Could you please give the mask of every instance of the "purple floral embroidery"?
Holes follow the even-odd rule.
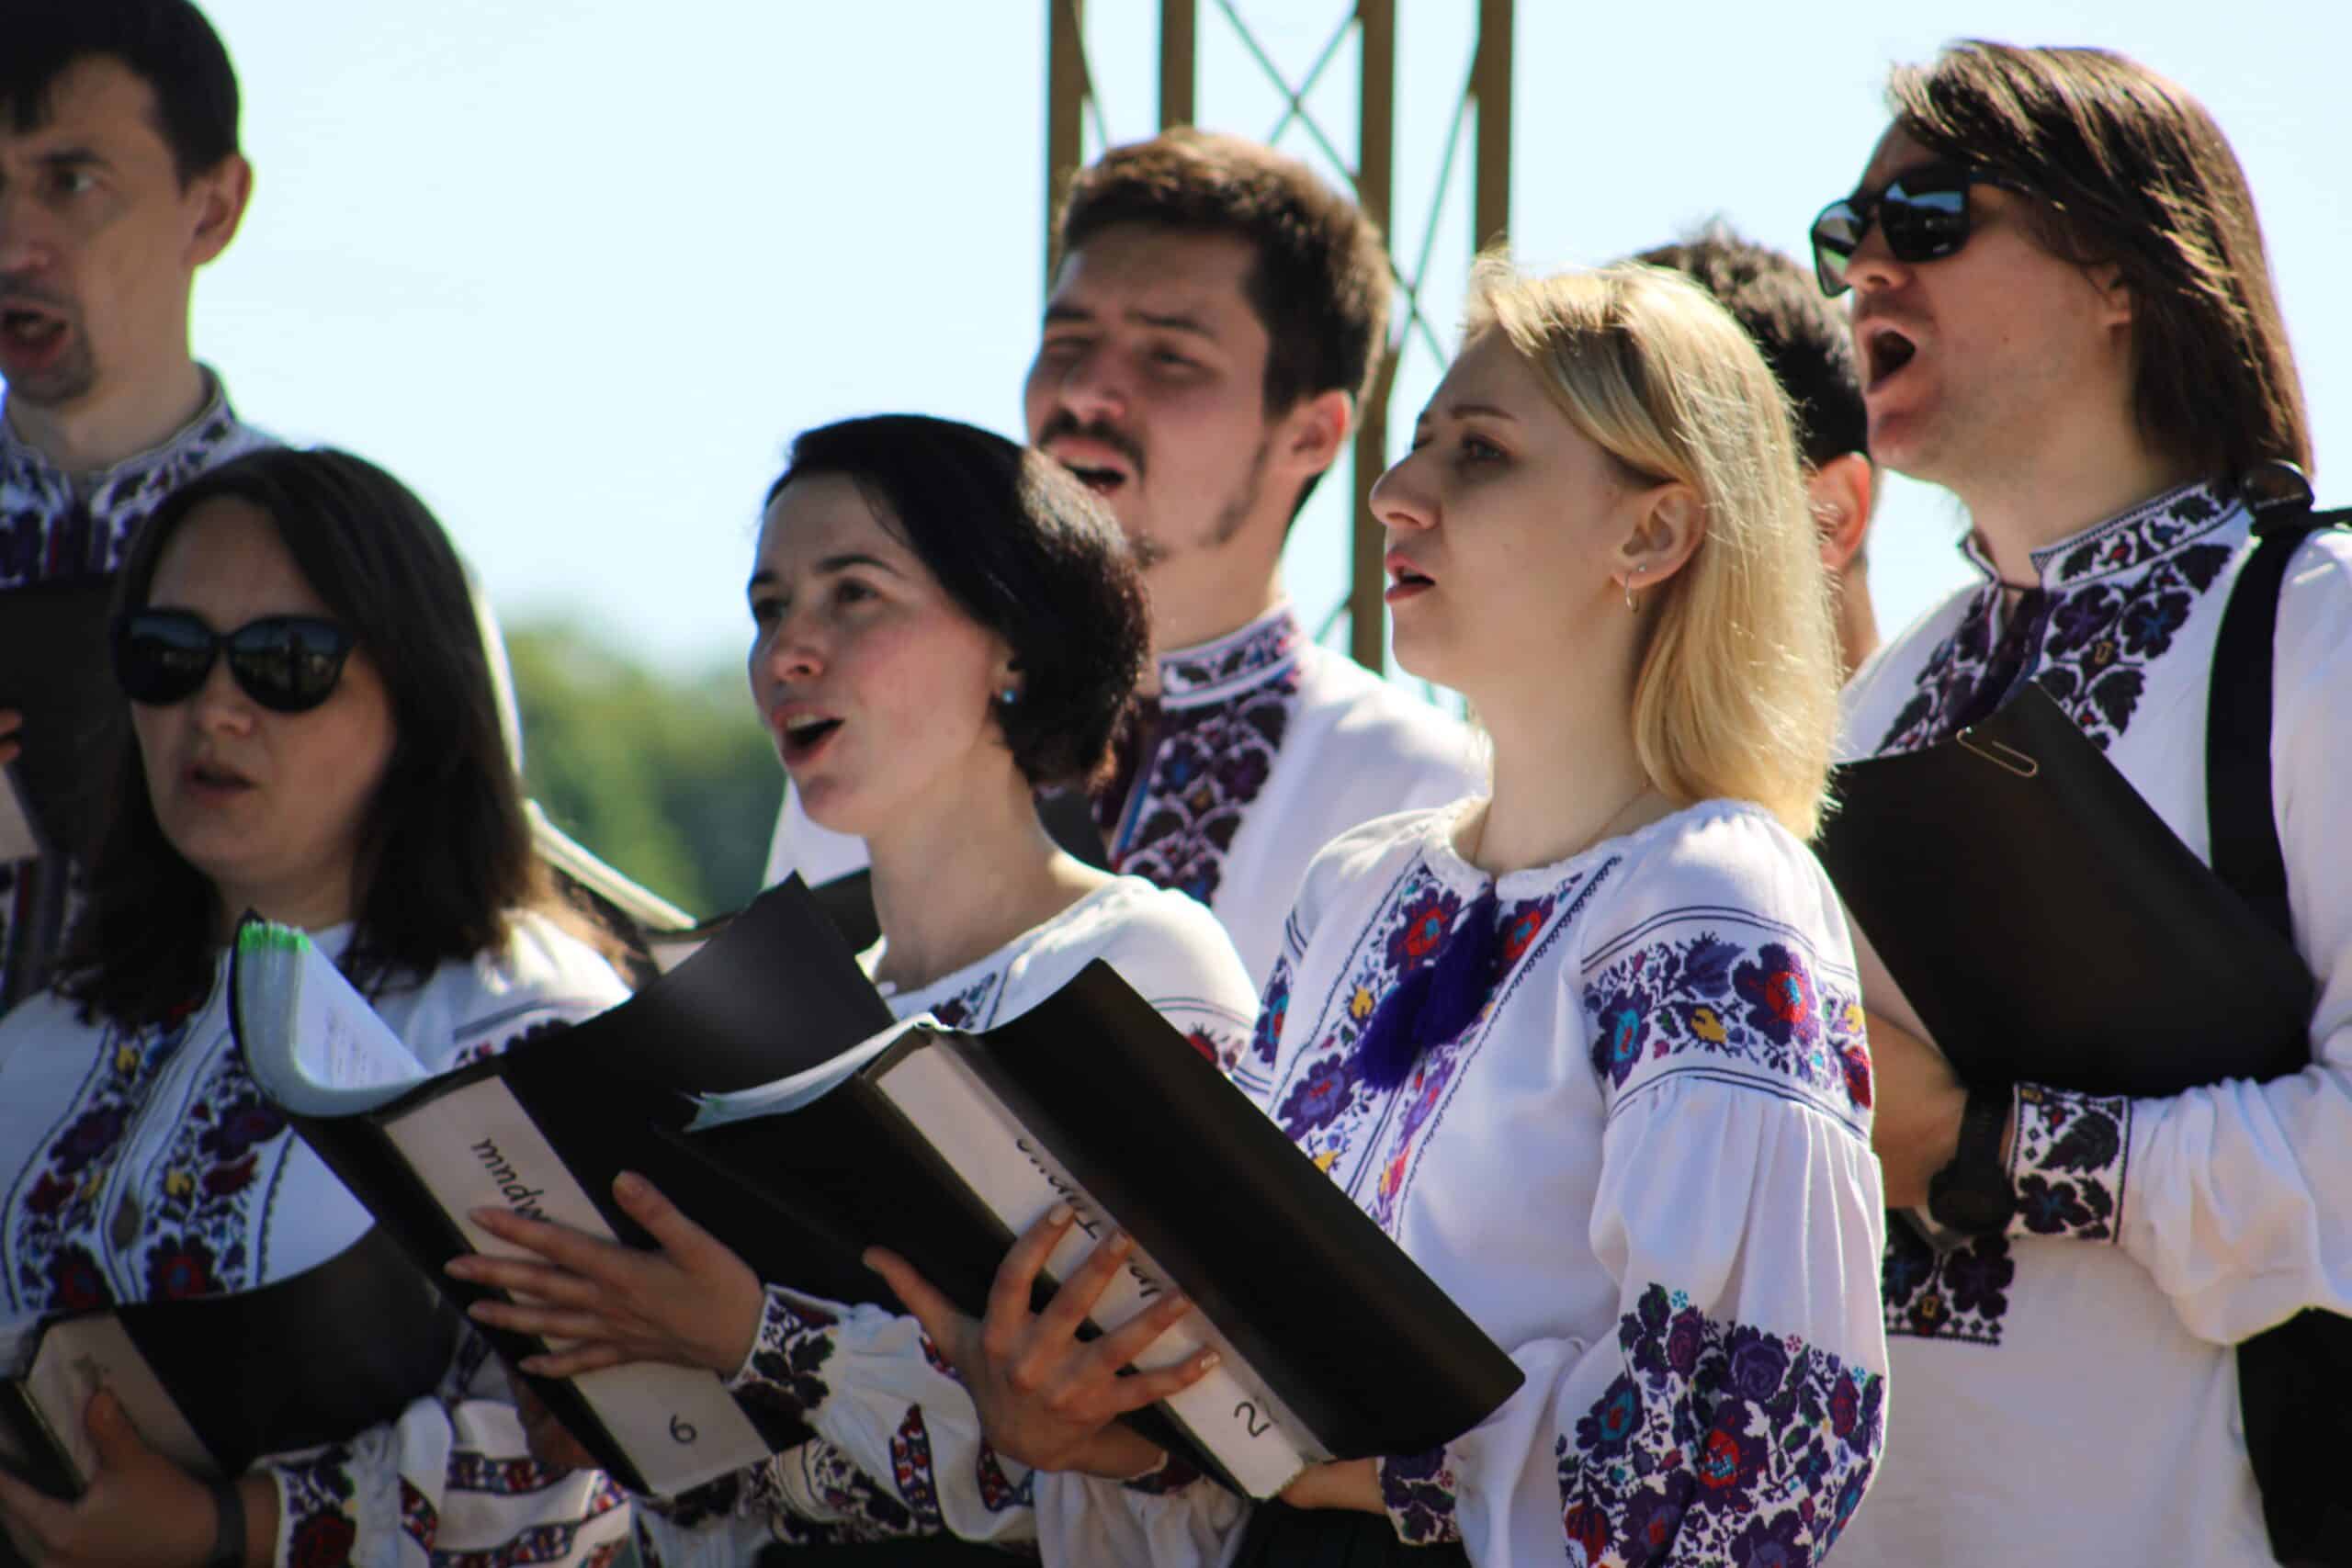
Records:
[[[2201,596],[2215,584],[2234,553],[2233,546],[2208,539],[2236,510],[2210,487],[2191,485],[2113,520],[2064,547],[2052,568],[2046,551],[2035,557],[2046,572],[2048,604],[2037,626],[2019,628],[2035,645],[2024,667],[2102,750],[2125,732],[2146,689],[2146,667],[2167,652]],[[1979,690],[1996,666],[1992,625],[2001,595],[1990,582],[1973,595],[1956,629],[1932,650],[1917,681],[1916,689],[1875,749],[1881,754],[1913,750],[1951,739],[1967,715],[2001,696]]]
[[[1885,1331],[1891,1336],[1945,1338],[1988,1346],[2000,1345],[2016,1268],[2006,1236],[1984,1235],[1939,1252],[1906,1221],[1891,1221],[1882,1270],[1882,1300]]]
[[[2013,1174],[2019,1208],[2009,1227],[2010,1235],[2035,1235],[2113,1242],[2120,1232],[2132,1112],[2128,1098],[2092,1096],[2026,1084],[2017,1090],[2017,1134]]]
[[[1159,733],[1155,748],[1139,769],[1134,800],[1097,800],[1097,821],[1118,835],[1111,854],[1112,867],[1209,904],[1221,885],[1225,860],[1249,808],[1264,789],[1297,703],[1295,656],[1304,633],[1286,611],[1215,646],[1162,660]]]
[[[1619,956],[1587,982],[1583,997],[1594,1032],[1590,1051],[1594,1071],[1612,1089],[1623,1090],[1644,1064],[1685,1055],[1730,1057],[1798,1082],[1828,1104],[1860,1110],[1871,1106],[1869,1058],[1858,996],[1825,984],[1814,961],[1786,942],[1764,942],[1752,952],[1710,930],[1691,937],[1657,941]]]
[[[1349,1057],[1344,1053],[1327,1056],[1297,1078],[1276,1113],[1277,1122],[1295,1143],[1304,1143],[1312,1134],[1331,1124],[1346,1111],[1353,1099],[1354,1075]]]
[[[1883,1444],[1884,1378],[1793,1337],[1708,1318],[1679,1293],[1652,1283],[1621,1321],[1618,1337],[1626,1370],[1556,1447],[1565,1536],[1589,1562],[1813,1564],[1828,1551],[1867,1482]]]
[[[1378,1473],[1384,1504],[1398,1539],[1415,1546],[1460,1540],[1455,1498],[1457,1483],[1444,1449],[1439,1448],[1419,1455],[1385,1458],[1378,1462]]]
[[[798,1417],[815,1410],[830,1397],[829,1386],[817,1373],[834,1352],[833,1319],[822,1311],[797,1306],[773,1287],[766,1292],[752,1355],[730,1384],[747,1402],[765,1404]]]

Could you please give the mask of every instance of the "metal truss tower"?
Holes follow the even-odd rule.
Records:
[[[1163,129],[1194,122],[1202,14],[1228,28],[1287,106],[1263,141],[1277,145],[1290,133],[1305,137],[1351,180],[1356,199],[1386,236],[1396,288],[1390,338],[1373,390],[1361,412],[1354,449],[1354,496],[1349,592],[1325,624],[1347,614],[1350,651],[1358,661],[1378,671],[1385,656],[1381,530],[1365,505],[1370,486],[1385,466],[1391,395],[1401,352],[1416,334],[1442,365],[1445,357],[1420,301],[1460,139],[1472,125],[1470,249],[1499,240],[1509,232],[1512,135],[1513,0],[1455,0],[1475,6],[1476,32],[1467,77],[1454,99],[1437,186],[1419,224],[1418,252],[1404,254],[1402,215],[1394,210],[1397,113],[1396,35],[1398,0],[1341,0],[1344,12],[1306,73],[1295,82],[1284,74],[1242,14],[1248,0],[1159,0],[1159,125]],[[1053,218],[1069,180],[1082,162],[1088,117],[1102,124],[1084,36],[1084,0],[1047,0],[1046,184],[1048,257]],[[1353,157],[1341,152],[1347,141],[1319,120],[1306,100],[1353,39],[1360,78]],[[1295,8],[1306,0],[1260,0]]]

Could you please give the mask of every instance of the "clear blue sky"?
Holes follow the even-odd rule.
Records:
[[[257,196],[241,238],[198,285],[196,339],[246,414],[295,439],[335,441],[384,461],[426,494],[483,574],[505,618],[571,613],[626,650],[683,668],[736,658],[749,633],[741,593],[757,502],[794,431],[851,412],[916,408],[1018,433],[1018,391],[1042,299],[1043,0],[209,0],[242,75]],[[1518,47],[1514,248],[1532,265],[1589,264],[1660,241],[1713,214],[1794,252],[1815,209],[1851,186],[1881,126],[1883,70],[1959,34],[2117,47],[2182,80],[2216,112],[2254,180],[2326,461],[2352,416],[2352,309],[2340,280],[2352,248],[2352,25],[2343,6],[2252,0],[2222,8],[2174,0],[1926,0],[1884,10],[1690,0],[1670,6],[1523,0]],[[1417,251],[1446,121],[1467,63],[1472,0],[1400,0],[1398,242]],[[1890,633],[1959,579],[1949,498],[1898,481],[1879,515],[1874,590]],[[1155,127],[1152,0],[1092,0],[1088,29],[1109,133],[1124,141]],[[1281,106],[1212,0],[1202,3],[1202,121],[1263,137]],[[1294,537],[1292,588],[1316,617],[1343,591],[1341,489],[1329,485]],[[1295,74],[1349,10],[1344,0],[1240,0],[1239,9]],[[1465,166],[1442,215],[1426,304],[1448,348],[1469,240]],[[1314,101],[1352,147],[1353,45]],[[1397,406],[1416,408],[1436,379],[1433,361],[1408,359]]]

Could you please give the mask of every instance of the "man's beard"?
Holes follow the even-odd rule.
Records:
[[[1272,436],[1262,438],[1237,488],[1218,510],[1207,531],[1184,554],[1210,553],[1229,544],[1245,527],[1262,493]],[[1139,568],[1147,571],[1162,563],[1177,552],[1148,529],[1139,529],[1130,536],[1130,551]]]

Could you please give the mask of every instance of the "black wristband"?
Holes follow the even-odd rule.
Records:
[[[238,1479],[232,1478],[212,1483],[210,1488],[216,1510],[216,1528],[213,1544],[204,1568],[243,1568],[246,1553],[247,1514]]]

